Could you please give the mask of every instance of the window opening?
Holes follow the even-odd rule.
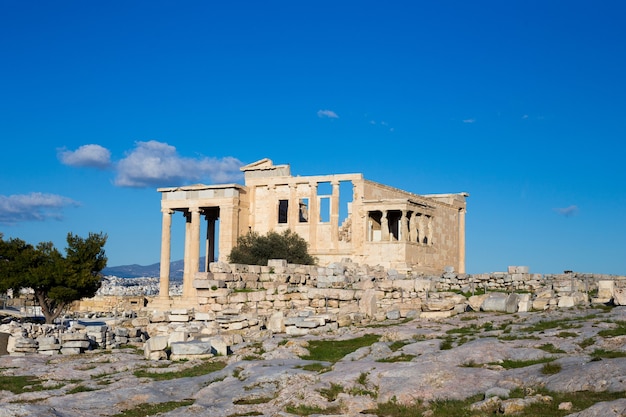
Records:
[[[309,212],[309,199],[307,198],[301,198],[299,201],[299,222],[304,223],[308,222]]]
[[[283,224],[288,222],[288,200],[279,200],[278,211],[278,223],[283,223]]]
[[[330,182],[319,182],[317,188],[317,192],[319,212],[319,223],[326,223],[330,222],[330,213],[331,207],[330,200],[332,193],[332,186]]]

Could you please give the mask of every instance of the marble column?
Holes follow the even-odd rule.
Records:
[[[171,227],[173,210],[168,209],[162,209],[162,236],[161,245],[160,268],[160,275],[159,298],[169,298],[169,288],[171,252]]]
[[[200,242],[200,217],[201,209],[197,208],[190,208],[191,213],[191,217],[189,239],[188,250],[189,248],[189,255],[185,257],[188,259],[188,270],[186,269],[184,274],[183,289],[183,297],[190,297],[194,295],[193,281],[196,274],[199,270]]]

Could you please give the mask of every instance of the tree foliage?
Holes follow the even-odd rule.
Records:
[[[237,245],[231,252],[228,258],[230,263],[235,263],[253,265],[267,265],[268,259],[285,259],[290,263],[306,265],[310,265],[315,263],[315,259],[308,253],[308,245],[306,241],[296,233],[290,230],[286,230],[282,233],[270,232],[266,235],[261,235],[251,232],[238,238]]]
[[[0,233],[0,293],[10,289],[16,292],[25,288],[32,288],[36,300],[41,307],[46,323],[52,323],[64,310],[72,302],[85,298],[93,297],[100,286],[101,271],[106,266],[107,258],[103,248],[108,237],[104,234],[89,233],[86,239],[68,232],[66,254],[62,255],[51,242],[42,242],[34,246],[16,238],[5,241]]]

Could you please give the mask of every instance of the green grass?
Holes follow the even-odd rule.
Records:
[[[560,372],[562,368],[560,364],[552,362],[551,362],[544,364],[541,370],[542,374],[547,375],[551,375],[556,374]]]
[[[538,364],[550,362],[556,358],[550,357],[546,357],[542,358],[530,360],[512,360],[506,359],[499,363],[491,363],[491,365],[499,365],[506,369],[512,369],[521,368]]]
[[[297,415],[302,416],[308,416],[314,414],[335,414],[339,413],[339,407],[334,407],[322,408],[318,406],[310,406],[300,404],[302,405],[287,405],[285,411],[288,413]]]
[[[309,342],[309,355],[302,356],[301,359],[308,360],[332,362],[333,363],[338,361],[348,354],[362,347],[369,346],[379,340],[380,336],[371,334],[367,334],[361,337],[347,340],[313,340]]]
[[[564,350],[557,348],[551,343],[546,343],[546,344],[539,346],[539,349],[546,351],[546,352],[555,354],[562,353],[566,353]]]
[[[598,332],[598,335],[602,337],[612,337],[626,335],[626,321],[614,321],[617,325],[617,327],[612,329],[608,329],[602,330]]]
[[[446,337],[445,339],[440,342],[440,350],[449,350],[453,348],[453,339],[450,337]]]
[[[581,324],[571,323],[571,319],[561,319],[557,320],[551,320],[541,321],[531,326],[520,329],[520,331],[527,332],[542,332],[547,330],[556,329],[566,329],[579,328],[583,326]]]
[[[403,340],[401,341],[395,341],[389,345],[389,348],[394,352],[411,343],[413,342],[409,340]]]
[[[343,386],[339,384],[331,383],[331,384],[330,388],[323,388],[318,391],[321,395],[329,401],[335,401],[337,398],[338,394],[343,393],[345,392]]]
[[[307,364],[300,366],[297,367],[297,368],[309,371],[321,373],[327,372],[331,370],[333,368],[322,364],[323,363],[316,362],[315,363]]]
[[[147,403],[141,404],[136,407],[114,415],[113,417],[145,417],[159,413],[165,413],[177,409],[177,408],[187,406],[192,404],[195,402],[192,400],[183,400],[181,401],[172,401],[161,403]]]
[[[462,400],[434,400],[427,405],[419,401],[409,404],[400,404],[393,397],[391,401],[378,404],[376,409],[364,411],[366,413],[383,417],[422,417],[426,415],[433,417],[482,417],[495,414],[487,412],[483,413],[470,411],[470,405],[483,399],[482,394]],[[596,403],[604,401],[611,401],[624,398],[625,392],[590,392],[586,391],[567,393],[555,393],[540,387],[532,390],[543,395],[550,395],[554,399],[549,403],[538,403],[530,405],[515,415],[517,417],[562,417],[585,409]],[[559,410],[558,405],[564,402],[572,402],[573,410]],[[511,398],[525,397],[523,390],[519,389],[511,392]]]
[[[557,333],[557,337],[564,338],[573,337],[577,337],[578,335],[577,333],[565,331],[564,331]]]
[[[578,344],[582,349],[586,349],[585,348],[593,345],[594,343],[595,345],[595,340],[592,338],[587,338],[585,339],[579,343]]]
[[[408,362],[415,358],[417,356],[415,355],[402,353],[402,354],[381,359],[376,360],[376,362],[386,363],[401,362]]]
[[[41,391],[52,388],[45,388],[42,386],[42,382],[39,378],[32,376],[10,376],[0,375],[0,389],[9,391],[15,394],[20,394],[26,392]]]
[[[626,357],[626,352],[618,351],[609,351],[602,349],[595,349],[593,353],[591,354],[592,358],[592,360],[598,360],[604,358],[608,359],[615,358],[619,358]]]
[[[275,398],[275,396],[273,397],[263,397],[255,398],[241,399],[233,401],[233,404],[238,405],[254,405],[263,404],[267,403],[271,401]]]
[[[155,373],[142,369],[134,371],[134,375],[139,378],[147,377],[158,381],[189,377],[194,377],[204,375],[223,369],[226,365],[223,361],[206,361],[199,365],[182,370],[162,373]]]
[[[95,391],[96,389],[90,387],[82,386],[84,385],[79,385],[67,391],[66,394],[73,394],[83,392]]]

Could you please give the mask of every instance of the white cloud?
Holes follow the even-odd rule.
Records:
[[[318,110],[317,115],[321,118],[325,117],[330,118],[339,118],[339,117],[334,111],[330,110]]]
[[[35,193],[5,196],[0,195],[0,224],[11,225],[21,222],[30,221],[42,221],[50,218],[59,220],[63,218],[62,213],[62,209],[68,206],[78,206],[79,203],[69,198],[58,195],[33,192]]]
[[[109,150],[97,144],[89,144],[79,147],[76,151],[71,151],[63,149],[58,149],[58,157],[61,162],[66,165],[80,167],[92,167],[100,169],[108,168],[111,164],[111,154]]]
[[[158,141],[149,141],[147,142],[137,142],[136,147],[117,163],[117,175],[114,184],[124,187],[160,187],[181,185],[208,180],[219,183],[236,181],[240,179],[242,175],[239,168],[243,165],[237,158],[227,157],[221,159],[205,157],[199,158],[185,158],[178,155],[175,147]]]
[[[576,205],[570,205],[570,206],[562,208],[555,208],[554,211],[561,215],[565,217],[569,217],[573,216],[577,214],[579,209]]]
[[[468,123],[470,124],[475,123],[476,120],[473,118],[469,118],[471,119],[465,119],[464,118],[463,123]]]

